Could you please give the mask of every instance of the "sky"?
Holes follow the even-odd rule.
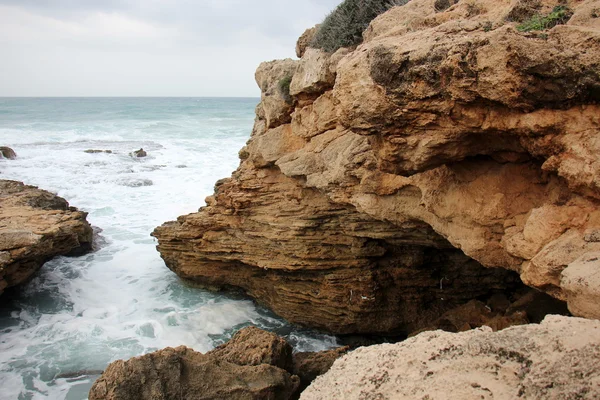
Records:
[[[0,0],[0,96],[225,96],[258,97],[260,93],[254,80],[254,73],[259,62],[290,57],[295,58],[295,42],[304,30],[320,22],[342,0],[51,0]]]

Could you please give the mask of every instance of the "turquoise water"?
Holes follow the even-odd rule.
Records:
[[[157,226],[180,215],[196,211],[213,191],[214,181],[230,175],[239,163],[237,153],[251,133],[257,99],[193,98],[70,98],[20,99],[0,98],[0,144],[12,147],[18,154],[18,160],[0,160],[0,178],[18,180],[55,192],[77,207],[89,213],[88,220],[99,231],[97,251],[78,258],[59,257],[47,263],[36,277],[15,294],[16,298],[0,303],[0,399],[83,399],[96,376],[93,371],[101,370],[112,361],[139,355],[168,346],[186,345],[204,352],[225,341],[240,327],[252,324],[283,334],[301,351],[318,351],[335,345],[335,338],[294,327],[247,299],[188,287],[166,268],[155,248],[156,243],[149,233]],[[127,154],[142,147],[149,153],[147,158],[134,159]],[[87,154],[86,149],[112,150],[112,154]]]

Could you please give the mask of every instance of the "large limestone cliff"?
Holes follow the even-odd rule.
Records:
[[[240,152],[241,164],[232,177],[218,182],[205,208],[155,229],[159,250],[168,267],[181,276],[211,288],[240,288],[290,321],[339,333],[400,333],[422,328],[455,306],[517,286],[519,281],[567,302],[573,315],[600,319],[600,63],[600,1],[563,1],[574,13],[567,23],[542,32],[518,32],[517,25],[535,13],[548,14],[557,2],[532,0],[454,1],[415,0],[376,17],[364,34],[364,43],[354,49],[340,49],[332,55],[303,45],[302,59],[262,63],[255,76],[263,95],[250,141]]]

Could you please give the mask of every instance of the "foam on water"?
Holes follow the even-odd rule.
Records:
[[[238,164],[237,151],[247,141],[252,125],[256,99],[0,99],[0,145],[9,145],[18,153],[17,161],[0,160],[0,178],[18,180],[58,193],[73,205],[90,213],[88,219],[93,226],[101,228],[102,247],[97,251],[78,258],[59,257],[45,264],[36,277],[18,292],[15,298],[0,307],[0,399],[84,399],[97,373],[112,361],[139,355],[168,346],[186,345],[203,352],[225,341],[241,326],[254,324],[287,336],[299,350],[314,351],[336,346],[333,337],[295,328],[249,300],[188,287],[166,268],[155,248],[156,241],[148,235],[157,225],[183,214],[195,211],[212,192],[215,181],[230,174]],[[142,147],[149,153],[147,158],[133,159],[128,153]],[[114,153],[84,153],[86,149],[110,150]]]

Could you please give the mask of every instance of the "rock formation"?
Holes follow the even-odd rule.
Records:
[[[136,150],[130,153],[130,156],[136,158],[142,158],[147,156],[147,152],[142,148],[138,149],[140,150]]]
[[[328,372],[314,381],[301,395],[301,400],[358,399],[444,399],[449,398],[469,400],[474,399],[595,399],[600,397],[600,371],[597,366],[600,355],[600,322],[571,317],[549,316],[539,325],[529,325],[514,327],[495,333],[488,327],[461,333],[448,333],[440,331],[426,332],[399,344],[387,344],[360,348],[337,360]]]
[[[75,207],[70,207],[67,201],[49,192],[14,181],[0,180],[0,294],[8,287],[16,286],[28,280],[46,261],[58,255],[76,254],[91,249],[93,231],[86,219],[87,213],[78,211]]]
[[[114,151],[110,150],[92,149],[88,149],[83,151],[86,153],[91,154],[103,153],[112,154],[113,152]],[[139,150],[133,153],[134,154],[135,154],[140,151]],[[142,150],[141,148],[140,150]]]
[[[594,256],[600,249],[600,140],[600,18],[593,17],[598,0],[562,2],[574,12],[568,22],[543,32],[521,32],[516,28],[535,13],[548,14],[556,1],[453,1],[442,7],[435,0],[413,0],[405,6],[393,8],[372,21],[360,46],[329,54],[314,48],[305,49],[301,61],[285,60],[260,64],[255,78],[263,92],[250,142],[240,151],[241,164],[230,178],[219,181],[205,208],[155,229],[159,249],[168,267],[181,276],[213,289],[239,288],[290,321],[339,333],[407,333],[429,326],[444,313],[471,300],[513,289],[520,281],[567,303],[574,315],[597,318],[600,314],[600,258]],[[277,89],[279,82],[290,77],[289,94]]]
[[[201,399],[207,400],[212,399],[261,399],[284,400],[297,398],[300,378],[297,374],[303,377],[304,386],[308,385],[316,376],[327,371],[335,359],[343,354],[344,349],[340,350],[320,353],[303,353],[298,361],[292,355],[292,348],[285,340],[273,334],[253,327],[241,329],[229,342],[204,355],[183,346],[174,349],[168,348],[126,361],[120,360],[111,364],[94,384],[89,393],[89,400],[117,400],[184,399],[188,400]]]
[[[17,156],[15,152],[12,148],[4,146],[0,146],[0,158],[11,159],[16,159]]]

